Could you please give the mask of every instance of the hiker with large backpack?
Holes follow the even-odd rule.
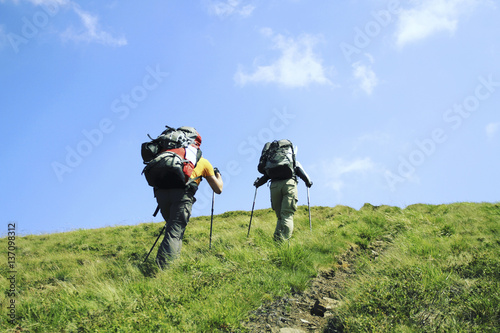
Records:
[[[223,188],[223,182],[219,171],[211,165],[209,161],[203,157],[200,149],[201,137],[194,127],[180,127],[176,129],[167,126],[166,130],[158,137],[142,144],[141,153],[145,166],[143,172],[149,185],[153,187],[159,209],[166,222],[164,237],[157,254],[156,261],[160,269],[165,269],[171,261],[179,257],[181,250],[183,236],[191,214],[192,205],[196,200],[194,196],[202,179],[205,178],[214,192],[220,194]]]
[[[298,195],[297,186],[297,176],[303,180],[308,188],[312,186],[312,182],[296,158],[293,145],[287,138],[266,143],[262,151],[258,166],[258,171],[264,175],[258,179],[253,183],[256,189],[270,180],[271,205],[277,217],[277,222],[274,234],[274,240],[280,242],[291,238],[293,231],[293,216],[297,208]]]

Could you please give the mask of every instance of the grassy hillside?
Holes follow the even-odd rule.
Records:
[[[357,272],[340,295],[341,304],[335,311],[325,331],[362,332],[432,332],[437,331],[500,332],[500,204],[458,203],[447,205],[415,205],[402,209],[386,206],[374,207],[368,204],[358,211],[345,206],[312,208],[312,233],[309,228],[307,207],[301,206],[296,213],[294,237],[291,242],[278,247],[272,240],[275,223],[274,213],[270,210],[255,210],[249,239],[247,233],[250,212],[236,211],[215,216],[211,251],[209,247],[210,216],[193,218],[187,228],[181,257],[168,271],[160,272],[153,263],[157,247],[146,264],[142,263],[164,223],[146,223],[135,226],[113,227],[36,236],[15,237],[15,296],[12,292],[11,268],[7,264],[8,238],[1,239],[0,283],[1,293],[0,326],[7,332],[186,332],[245,331],[241,323],[247,319],[250,311],[277,298],[306,290],[311,280],[319,271],[336,267],[338,256],[350,248],[368,249],[373,242],[383,240],[390,246],[374,260],[361,251],[357,262]],[[15,302],[15,322],[11,323],[9,308]]]

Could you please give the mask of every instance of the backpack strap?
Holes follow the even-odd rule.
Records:
[[[257,167],[258,171],[263,174],[265,175],[266,174],[264,169],[269,152],[269,147],[270,149],[271,142],[267,142],[264,146],[262,150],[258,166]]]
[[[293,142],[292,144],[289,140],[289,142],[291,146],[292,153],[293,167],[295,169],[297,164],[296,159],[295,150],[293,144]]]
[[[199,177],[191,178],[188,180],[188,183],[193,182],[197,180],[202,178],[202,176],[197,176]]]

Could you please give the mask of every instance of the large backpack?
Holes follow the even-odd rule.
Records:
[[[196,130],[191,127],[181,127],[176,129],[167,126],[167,129],[155,139],[147,136],[152,140],[141,145],[141,155],[145,165],[143,172],[147,181],[150,186],[161,189],[178,188],[184,188],[191,179],[192,172],[202,155],[200,148],[201,138]]]
[[[295,169],[296,163],[293,145],[287,138],[266,143],[262,151],[258,167],[258,171],[268,176],[273,180],[278,179],[288,179],[295,176]]]

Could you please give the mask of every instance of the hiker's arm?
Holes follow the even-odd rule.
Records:
[[[216,173],[215,175],[205,177],[210,186],[215,193],[219,194],[222,192],[223,186],[223,182],[220,173]]]
[[[298,163],[297,161],[295,170],[298,177],[300,177],[305,183],[307,187],[311,187],[313,183],[312,182],[307,174],[304,170],[299,162]]]
[[[256,180],[253,185],[257,188],[264,184],[270,179],[267,175],[263,175],[262,177],[256,179]]]

